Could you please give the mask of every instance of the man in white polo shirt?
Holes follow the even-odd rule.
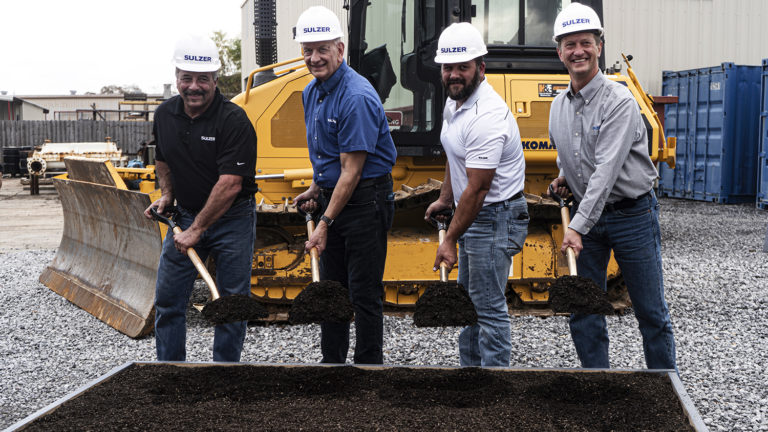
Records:
[[[515,119],[504,101],[485,80],[483,55],[487,54],[486,46],[478,30],[468,23],[455,23],[444,30],[439,39],[435,62],[441,64],[442,80],[448,98],[444,109],[441,139],[447,158],[445,176],[439,198],[428,207],[424,218],[455,205],[455,212],[443,243],[438,249],[434,265],[435,271],[443,261],[451,268],[459,262],[458,282],[467,288],[478,315],[478,323],[462,330],[459,339],[460,362],[462,366],[509,366],[511,350],[511,331],[505,292],[512,256],[520,252],[526,237],[529,218],[527,206],[523,193],[525,165],[519,132]],[[458,258],[456,248],[457,241],[459,246]]]

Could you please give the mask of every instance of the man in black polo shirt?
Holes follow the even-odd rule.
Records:
[[[223,98],[216,86],[220,64],[216,46],[209,38],[190,37],[178,41],[173,61],[176,69],[178,95],[171,98],[158,107],[155,113],[153,133],[156,141],[156,173],[163,196],[150,205],[162,213],[176,202],[179,213],[178,224],[185,232],[175,235],[169,230],[165,240],[158,270],[155,305],[156,310],[155,325],[157,360],[184,361],[186,357],[186,307],[197,272],[185,252],[192,246],[204,261],[210,253],[216,260],[217,267],[216,278],[221,296],[249,293],[251,267],[255,229],[254,178],[256,158],[256,134],[245,112],[239,107]],[[239,361],[245,336],[247,322],[216,325],[213,350],[213,361]],[[148,207],[144,215],[151,217]]]

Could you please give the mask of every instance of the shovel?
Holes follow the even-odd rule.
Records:
[[[268,316],[268,313],[262,304],[248,295],[232,295],[220,297],[214,281],[201,259],[193,248],[187,248],[187,254],[210,290],[211,302],[205,305],[202,311],[203,316],[215,325],[241,321],[254,320]],[[150,211],[154,218],[168,225],[175,234],[183,233],[182,229],[174,222],[175,211],[170,212],[174,215],[170,218],[160,215],[153,206]]]
[[[566,256],[570,275],[562,276],[557,279],[549,289],[549,303],[555,313],[602,314],[612,314],[614,310],[612,304],[608,301],[606,292],[601,289],[589,278],[578,276],[575,251],[570,247],[566,247]],[[559,204],[564,234],[570,223],[570,214],[569,207],[566,203],[554,190],[550,184],[549,193]]]
[[[328,322],[339,323],[349,322],[354,317],[354,311],[349,296],[349,290],[337,281],[320,281],[318,257],[317,249],[313,247],[310,251],[310,262],[312,282],[296,296],[292,303],[289,313],[289,323],[294,324],[324,323]],[[312,214],[301,209],[301,203],[297,203],[296,207],[299,213],[305,216],[308,238],[312,236],[315,226]]]
[[[477,313],[466,289],[457,283],[448,281],[449,267],[442,261],[439,268],[440,282],[429,284],[416,302],[413,317],[414,325],[418,327],[469,326],[477,323]],[[443,243],[448,224],[452,215],[452,210],[445,210],[435,214],[430,220],[437,226],[440,246]]]

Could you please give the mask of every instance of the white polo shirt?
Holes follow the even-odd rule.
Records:
[[[455,205],[459,202],[460,198],[468,183],[466,168],[496,169],[489,192],[485,198],[483,206],[506,200],[523,190],[525,177],[525,163],[519,130],[514,117],[505,102],[485,79],[457,111],[456,102],[448,97],[444,110],[441,134],[441,141],[449,162],[451,182]]]

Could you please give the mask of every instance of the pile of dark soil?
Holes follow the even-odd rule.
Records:
[[[348,289],[336,281],[321,281],[311,283],[293,300],[289,314],[289,323],[294,324],[301,324],[331,322],[348,322],[355,316],[349,296]]]
[[[568,276],[559,277],[549,288],[549,303],[554,312],[559,313],[600,314],[614,314],[614,308],[607,298],[607,294],[596,285],[591,279],[580,276]]]
[[[222,324],[231,322],[255,320],[268,316],[268,312],[262,304],[255,299],[247,295],[232,295],[221,297],[205,306],[202,311],[202,316],[214,324]]]
[[[441,282],[428,285],[424,292],[416,302],[413,317],[414,325],[418,327],[432,327],[467,326],[476,324],[478,319],[476,311],[466,289],[460,284],[449,282]]]
[[[156,364],[132,366],[31,424],[27,431],[70,430],[183,430],[187,431],[234,430],[305,430],[309,431],[406,430],[432,431],[461,430],[567,431],[692,431],[667,375],[657,373],[529,371],[511,371],[470,368],[461,369],[324,367],[316,366],[185,366]]]

